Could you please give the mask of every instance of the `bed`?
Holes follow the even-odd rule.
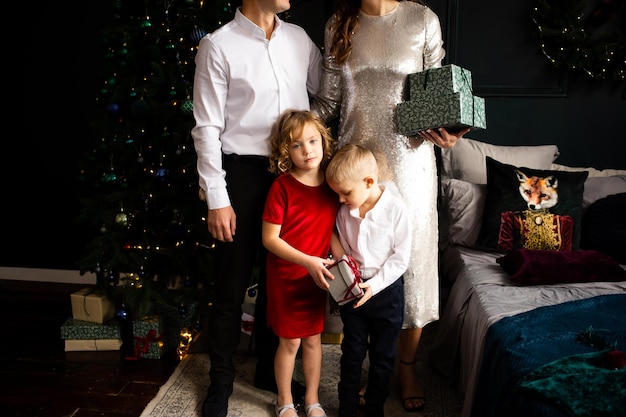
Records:
[[[497,146],[466,137],[441,155],[441,275],[448,288],[430,359],[435,368],[452,383],[456,384],[463,399],[462,417],[521,416],[617,416],[626,414],[626,368],[616,369],[607,367],[607,361],[626,350],[626,231],[622,213],[626,213],[626,171],[567,167],[554,162],[560,154],[555,146]],[[558,249],[531,246],[519,221],[512,240],[516,242],[505,250],[503,210],[519,213],[528,202],[521,198],[521,190],[504,181],[509,190],[501,189],[502,167],[514,172],[521,167],[540,178],[559,178],[558,200],[566,206],[551,217],[552,230],[556,230]],[[495,221],[499,230],[489,230],[488,223]],[[564,219],[572,217],[570,229]]]

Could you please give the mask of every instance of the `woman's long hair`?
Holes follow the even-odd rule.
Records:
[[[361,5],[361,0],[337,0],[335,8],[335,19],[336,29],[334,33],[329,54],[334,57],[337,64],[341,65],[348,60],[352,52],[352,36],[358,29],[359,23],[358,16]],[[415,0],[411,0],[424,5],[426,5],[425,1]]]

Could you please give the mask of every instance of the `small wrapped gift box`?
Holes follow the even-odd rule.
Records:
[[[471,71],[453,64],[449,64],[438,68],[432,68],[416,73],[408,75],[409,91],[409,100],[413,101],[421,97],[425,94],[432,95],[444,93],[448,94],[453,93],[463,93],[472,94],[472,80]]]
[[[85,288],[72,294],[71,295],[72,314],[74,319],[98,323],[103,323],[114,317],[115,311],[115,304],[107,298],[104,294],[97,293],[93,288]]]
[[[179,305],[171,305],[159,304],[155,306],[155,310],[156,314],[162,317],[166,331],[164,342],[170,348],[178,348],[180,341],[180,331],[185,327],[189,328],[194,325],[200,314],[200,304],[196,301],[190,301]]]
[[[160,359],[167,347],[163,340],[164,328],[162,317],[156,316],[147,316],[133,321],[133,337],[135,342],[134,349],[134,359],[146,358],[151,359]]]
[[[86,340],[78,339],[65,339],[65,352],[82,351],[103,351],[120,350],[122,343],[122,339],[84,339]]]
[[[332,265],[329,270],[335,279],[327,279],[330,286],[329,291],[334,300],[340,305],[345,304],[363,295],[363,290],[357,285],[362,282],[358,268],[355,261],[350,256],[344,255]]]
[[[485,103],[483,98],[463,93],[454,93],[450,94],[441,94],[437,96],[427,97],[400,103],[396,107],[398,133],[409,136],[416,136],[419,131],[431,128],[444,127],[450,131],[458,130],[466,127],[486,129]]]
[[[110,320],[102,324],[68,318],[61,326],[61,338],[68,340],[76,339],[83,340],[112,339],[121,339],[121,335],[119,323],[115,320]]]

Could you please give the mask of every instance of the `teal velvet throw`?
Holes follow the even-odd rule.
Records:
[[[604,358],[608,351],[606,351],[575,355],[563,358],[544,365],[529,373],[520,381],[519,386],[521,390],[528,390],[554,403],[573,416],[582,417],[612,417],[626,414],[626,368],[618,369],[608,369],[604,367]]]

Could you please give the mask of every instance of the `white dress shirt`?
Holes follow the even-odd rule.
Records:
[[[233,20],[201,39],[195,60],[196,66],[193,90],[193,111],[196,124],[191,132],[198,159],[197,165],[201,189],[205,190],[209,209],[223,208],[230,205],[222,163],[222,153],[227,154],[270,156],[269,138],[272,126],[282,112],[288,109],[309,110],[309,94],[314,95],[319,89],[322,59],[320,50],[301,27],[276,19],[275,27],[270,40],[266,40],[265,31],[245,17],[238,8]]]
[[[346,253],[354,258],[358,265],[362,276],[370,286],[374,295],[393,283],[406,272],[411,254],[411,226],[406,206],[395,185],[389,182],[380,183],[383,193],[374,207],[367,212],[364,218],[360,218],[358,208],[350,210],[344,204],[340,207],[336,222],[339,238]]]

